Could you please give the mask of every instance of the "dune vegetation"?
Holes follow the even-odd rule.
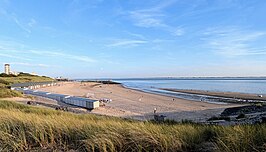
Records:
[[[48,77],[42,76],[33,75],[26,73],[22,73],[17,76],[13,75],[7,75],[3,73],[1,74],[0,75],[0,98],[18,97],[22,96],[23,95],[19,92],[15,91],[9,89],[10,85],[17,83],[32,82],[41,82],[50,81],[54,81],[54,79]]]
[[[12,90],[5,88],[0,88],[0,98],[4,98],[17,97],[22,97],[22,93],[14,90]]]
[[[26,73],[21,73],[17,76],[13,75],[0,74],[0,83],[7,85],[15,84],[16,83],[33,82],[41,82],[50,81],[54,81],[54,79],[44,76],[33,75]]]
[[[233,151],[266,151],[266,124],[233,126],[219,126],[209,125],[165,123],[143,122],[103,116],[98,116],[90,114],[76,114],[44,108],[39,108],[8,101],[0,101],[0,151],[27,151],[31,150],[35,151],[52,150],[65,151],[69,150],[80,151],[158,151]]]

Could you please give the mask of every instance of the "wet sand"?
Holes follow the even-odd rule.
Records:
[[[167,119],[173,119],[179,121],[183,119],[187,119],[196,121],[200,121],[219,114],[226,108],[231,107],[242,106],[238,104],[228,104],[222,105],[203,102],[186,100],[172,97],[147,93],[141,91],[129,89],[117,84],[105,84],[90,82],[83,83],[77,82],[66,82],[68,83],[63,83],[58,86],[43,88],[37,90],[52,92],[52,93],[56,93],[86,97],[99,100],[105,98],[112,99],[112,102],[104,105],[106,106],[92,110],[91,113],[129,118],[139,119],[143,120],[152,118],[154,109],[155,107],[157,113],[165,115]]]
[[[266,95],[265,95],[261,97],[258,96],[260,95],[254,94],[241,93],[233,92],[218,92],[212,91],[196,90],[190,90],[174,89],[161,89],[164,90],[175,92],[184,93],[192,94],[203,95],[218,97],[221,97],[237,99],[250,100],[257,100],[266,101]]]

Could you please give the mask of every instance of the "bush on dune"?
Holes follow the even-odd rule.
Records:
[[[9,85],[9,82],[4,80],[0,78],[0,84],[7,85]]]
[[[0,98],[4,98],[17,97],[21,97],[22,95],[23,94],[17,91],[13,90],[12,90],[5,88],[0,88]]]
[[[159,124],[148,122],[130,121],[118,118],[92,115],[81,115],[42,108],[38,108],[7,101],[0,101],[0,149],[3,151],[50,150],[54,150],[65,151],[69,150],[88,151],[195,151],[199,151],[203,148],[207,149],[211,147],[202,147],[207,143],[212,143],[214,149],[218,151],[259,151],[266,150],[265,144],[266,142],[266,125],[260,125],[231,126],[227,127],[191,124]]]
[[[12,74],[10,74],[0,73],[0,77],[18,77],[16,75]]]

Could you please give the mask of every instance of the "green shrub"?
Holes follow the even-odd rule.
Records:
[[[9,82],[4,80],[0,78],[0,84],[7,85],[9,85]]]
[[[36,76],[28,73],[25,73],[21,72],[21,74],[20,72],[18,76],[31,76],[29,77],[34,76]]]
[[[22,94],[20,92],[13,90],[12,90],[5,88],[0,88],[0,98],[4,98],[17,97],[22,97]]]
[[[13,74],[8,74],[2,73],[1,72],[0,77],[17,77],[17,76]]]

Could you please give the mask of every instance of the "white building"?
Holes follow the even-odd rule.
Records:
[[[10,72],[10,64],[6,64],[4,65],[5,73],[6,74],[8,74],[9,76]]]

